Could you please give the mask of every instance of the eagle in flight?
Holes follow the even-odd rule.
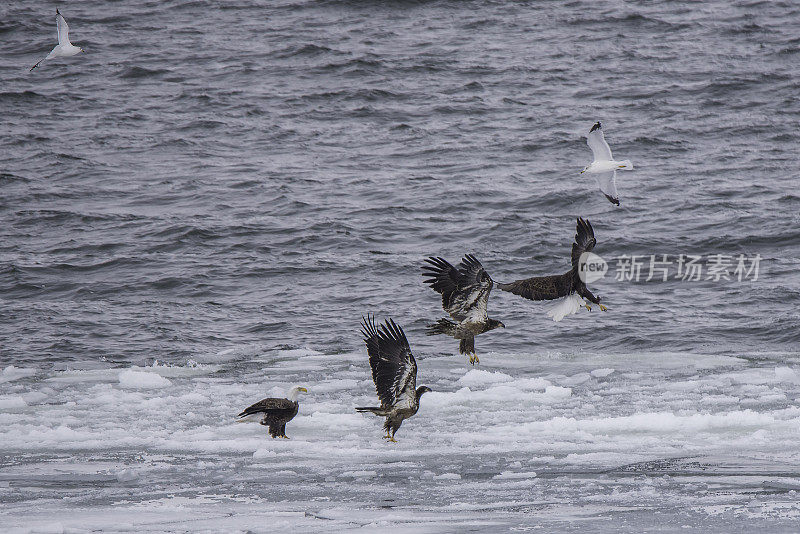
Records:
[[[362,321],[362,332],[367,349],[374,383],[381,405],[380,407],[356,407],[357,412],[371,412],[379,416],[385,416],[384,429],[386,433],[385,439],[395,443],[394,435],[404,420],[416,414],[419,408],[421,395],[432,390],[426,386],[416,387],[417,365],[404,332],[393,320],[387,319],[384,324],[377,327],[373,317],[368,317]]]
[[[596,304],[604,311],[608,311],[606,307],[600,304],[600,298],[591,293],[579,274],[581,256],[585,253],[592,251],[596,243],[592,226],[587,219],[578,218],[576,233],[571,255],[572,268],[564,274],[534,277],[515,281],[510,283],[497,283],[500,289],[534,301],[562,299],[547,315],[559,322],[564,316],[576,313],[582,306],[591,312],[591,307],[586,301]]]
[[[424,282],[428,284],[438,293],[442,294],[442,307],[453,320],[444,318],[428,326],[427,335],[444,334],[460,340],[459,350],[461,354],[470,354],[470,364],[474,365],[480,361],[475,352],[474,341],[475,336],[506,325],[499,321],[488,317],[487,306],[490,293],[494,283],[479,261],[472,255],[465,255],[457,269],[441,257],[430,257],[425,260],[428,264],[423,267],[423,276],[428,277]]]

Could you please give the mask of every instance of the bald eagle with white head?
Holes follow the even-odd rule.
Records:
[[[577,218],[575,241],[572,246],[571,258],[572,266],[570,270],[561,275],[541,276],[519,280],[509,283],[497,283],[500,289],[533,301],[563,299],[547,313],[555,321],[559,321],[567,315],[576,313],[582,307],[586,307],[591,312],[591,307],[586,301],[597,304],[602,311],[608,311],[606,307],[600,303],[600,298],[591,293],[582,279],[579,271],[583,255],[593,250],[596,242],[592,226],[587,219]]]
[[[374,317],[367,316],[362,322],[362,331],[368,354],[376,391],[381,403],[381,407],[356,407],[357,412],[370,412],[376,415],[386,417],[384,429],[387,433],[383,438],[395,443],[394,435],[404,420],[415,415],[419,409],[421,395],[432,390],[426,386],[416,387],[417,365],[404,332],[392,319],[387,319],[384,324],[376,326]]]
[[[250,406],[240,413],[238,422],[247,422],[261,417],[260,424],[268,427],[269,434],[274,438],[278,437],[286,439],[289,439],[285,432],[286,423],[293,419],[297,414],[299,410],[299,404],[297,400],[300,393],[307,393],[306,387],[296,386],[289,390],[286,398],[266,398]]]

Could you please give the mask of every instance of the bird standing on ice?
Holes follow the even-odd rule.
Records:
[[[243,422],[261,417],[260,424],[268,427],[270,435],[274,438],[278,437],[288,439],[285,432],[286,423],[293,419],[297,415],[299,408],[299,404],[297,400],[299,393],[307,393],[306,387],[296,386],[288,392],[288,398],[266,398],[250,406],[240,413],[238,422]]]
[[[64,18],[57,8],[56,12],[56,16],[58,39],[58,45],[54,47],[52,51],[44,58],[35,64],[30,70],[31,71],[41,64],[43,61],[58,57],[67,57],[76,55],[84,50],[71,44],[69,40],[69,28]]]
[[[599,185],[601,191],[609,201],[616,205],[620,205],[615,181],[617,169],[633,170],[633,165],[630,160],[615,161],[612,156],[611,150],[604,138],[602,127],[600,122],[596,122],[592,127],[587,137],[587,143],[594,155],[594,161],[588,166],[583,169],[580,174],[589,173],[594,175]]]

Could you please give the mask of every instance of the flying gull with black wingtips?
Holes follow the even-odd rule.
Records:
[[[76,55],[84,50],[71,44],[69,37],[69,28],[67,23],[57,8],[56,15],[58,43],[47,56],[35,64],[29,71],[32,71],[43,62],[50,59],[58,57],[67,57]]]
[[[488,299],[494,283],[492,279],[474,255],[465,255],[457,269],[441,257],[430,257],[425,260],[428,264],[423,267],[423,276],[428,277],[424,282],[428,284],[442,296],[442,307],[454,321],[444,318],[428,326],[427,335],[444,334],[460,340],[459,349],[461,354],[469,354],[472,366],[479,362],[474,345],[474,337],[482,333],[505,326],[502,322],[488,317]]]
[[[426,386],[416,387],[417,365],[404,332],[392,319],[387,319],[384,324],[377,326],[373,317],[362,318],[362,332],[367,349],[374,384],[381,406],[377,407],[356,407],[357,412],[369,412],[386,417],[383,429],[387,432],[384,438],[396,443],[394,436],[404,420],[415,415],[419,409],[421,395],[432,390]]]
[[[510,283],[496,283],[500,289],[535,301],[561,299],[547,314],[555,321],[559,321],[567,315],[576,313],[582,307],[586,307],[591,312],[591,307],[586,301],[596,304],[604,311],[608,311],[606,307],[600,303],[600,297],[593,295],[580,277],[579,270],[582,263],[585,259],[583,255],[592,251],[596,244],[593,228],[588,220],[577,218],[576,233],[571,254],[572,268],[564,274],[534,277],[515,281]]]
[[[610,202],[618,206],[620,204],[615,181],[617,169],[633,170],[633,165],[630,160],[617,161],[613,159],[610,147],[605,140],[601,124],[600,122],[596,122],[592,127],[587,137],[587,143],[594,155],[594,161],[582,170],[580,174],[587,173],[594,175],[597,181],[601,191]]]

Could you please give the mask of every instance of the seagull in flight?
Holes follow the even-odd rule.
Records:
[[[58,39],[58,43],[47,56],[35,64],[30,70],[31,71],[41,64],[43,61],[58,57],[67,57],[76,55],[84,50],[71,44],[69,40],[69,28],[67,23],[57,8],[56,16]]]
[[[602,127],[600,122],[596,122],[592,127],[587,137],[587,143],[594,155],[594,161],[583,169],[580,174],[589,173],[594,175],[599,185],[601,191],[610,202],[618,206],[620,204],[615,181],[617,169],[633,170],[633,165],[630,160],[617,161],[613,159],[610,147],[604,138]]]

